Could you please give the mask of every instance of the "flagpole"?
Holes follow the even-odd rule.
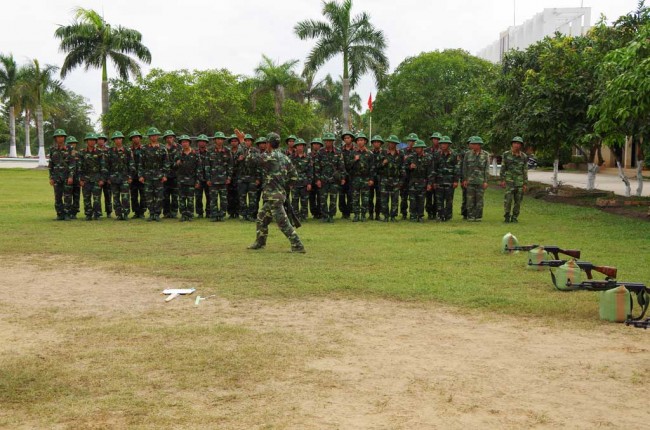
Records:
[[[372,139],[372,115],[370,112],[370,118],[369,125],[370,123],[369,130],[370,130],[369,133],[369,138]]]

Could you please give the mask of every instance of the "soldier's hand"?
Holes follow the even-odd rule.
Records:
[[[101,188],[104,184],[104,181],[102,180],[101,179],[98,183],[98,184]]]
[[[108,179],[107,184],[110,185],[111,183],[110,179],[109,181]]]
[[[260,184],[260,180],[256,180],[255,182],[256,186],[259,186]]]
[[[524,194],[527,190],[527,185],[524,185],[523,188],[523,189]]]
[[[80,181],[80,187],[82,187],[82,189],[85,185],[85,181],[81,180]]]
[[[228,178],[225,183],[227,184],[225,185],[229,185],[231,182],[230,178],[229,180]]]
[[[316,186],[319,188],[323,187],[322,186],[322,184],[320,180],[317,180],[316,182]]]
[[[388,164],[388,160],[386,159],[383,160],[383,165],[384,165]]]
[[[195,187],[195,189],[200,189],[200,183],[198,182],[196,182]]]
[[[341,181],[341,185],[345,185],[346,181],[347,180],[343,179]]]
[[[368,184],[371,188],[374,184],[374,181],[373,180],[369,180],[368,183]]]
[[[239,161],[243,161],[244,160],[244,156],[242,155],[241,154],[238,158]]]
[[[506,184],[505,181],[501,181],[500,184],[501,187],[504,188],[505,188]]]
[[[360,155],[355,155],[354,160],[354,161],[358,161],[360,157],[358,156]]]
[[[212,185],[211,181],[207,181],[208,188],[209,187]]]
[[[128,178],[127,181],[130,185],[132,182],[132,178]]]
[[[409,167],[410,169],[414,169],[416,168],[416,164],[415,163],[411,163]]]
[[[488,188],[488,183],[486,182],[484,182],[482,186],[482,187],[484,190]]]
[[[453,182],[452,187],[453,185],[453,187],[455,190],[458,186],[458,182]]]
[[[307,188],[306,186],[307,191],[311,191],[312,187],[311,184],[307,184]]]
[[[237,129],[234,130],[234,131],[240,143],[242,143],[244,141],[244,137],[245,137],[244,133]]]
[[[468,184],[468,181],[462,181],[462,186],[463,188],[467,188]]]
[[[167,181],[167,177],[163,176],[161,179],[161,183],[162,181],[163,183]]]
[[[181,164],[181,160],[177,160],[176,163],[177,166],[180,166]]]
[[[427,185],[426,188],[427,191],[431,191],[433,187],[431,185]]]
[[[49,183],[52,187],[53,186],[55,182],[52,178],[51,180],[50,178]]]
[[[140,177],[139,180],[140,183],[144,183],[145,182],[144,177]]]
[[[67,185],[73,185],[74,181],[73,178],[68,178],[67,181]]]

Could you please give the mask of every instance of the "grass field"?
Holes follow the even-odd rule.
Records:
[[[414,306],[414,314],[426,319],[438,306],[470,316],[526,317],[525,321],[551,326],[570,324],[585,329],[612,330],[598,319],[598,295],[587,293],[561,293],[553,290],[548,273],[525,270],[526,254],[504,255],[499,250],[502,236],[511,230],[522,244],[537,243],[581,249],[585,261],[619,267],[619,279],[649,283],[650,223],[606,214],[597,210],[525,199],[519,225],[502,224],[502,191],[490,189],[486,195],[486,209],[483,223],[464,223],[458,215],[461,193],[457,193],[455,219],[449,223],[353,223],[337,220],[332,225],[309,221],[299,231],[308,252],[304,255],[290,254],[288,240],[272,225],[266,250],[246,250],[254,238],[254,224],[237,221],[180,223],[174,220],[117,222],[113,220],[54,222],[53,198],[46,171],[0,170],[0,255],[5,272],[0,281],[0,372],[0,427],[13,428],[252,428],[349,428],[354,421],[322,426],[322,418],[310,419],[297,404],[316,392],[340,390],[343,385],[333,372],[314,369],[313,361],[339,359],[348,342],[339,334],[373,322],[361,318],[351,326],[344,316],[362,312],[345,303],[363,303],[364,312],[376,305],[379,313],[391,313],[391,307]],[[431,398],[435,386],[446,386],[437,395],[448,408],[473,414],[484,400],[463,398],[452,389],[463,383],[461,375],[448,386],[415,378],[398,397]],[[213,294],[231,304],[194,308],[186,298],[164,305],[159,294],[165,283],[196,288],[202,296]],[[571,421],[553,421],[546,410],[530,410],[517,406],[511,426],[576,424]],[[620,382],[622,391],[650,370],[645,364],[630,375],[606,367],[597,369],[609,383]],[[505,421],[492,409],[473,424],[490,427]],[[573,370],[551,366],[554,383]],[[376,403],[391,416],[401,416],[380,400]],[[314,409],[335,415],[346,407]],[[304,328],[301,318],[312,321],[315,333]],[[469,373],[466,388],[474,385],[477,376]],[[389,427],[415,428],[398,420]],[[572,357],[585,348],[577,342]],[[388,324],[381,332],[402,329]],[[537,367],[525,365],[522,376]],[[428,332],[419,343],[424,344],[432,337]],[[412,318],[407,311],[401,323]],[[385,350],[396,340],[388,338]],[[636,330],[625,336],[641,336]]]

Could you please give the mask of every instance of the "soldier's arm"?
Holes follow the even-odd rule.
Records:
[[[233,177],[234,171],[234,163],[232,155],[230,155],[227,160],[227,168],[226,170],[227,176],[229,179]]]
[[[68,179],[74,179],[77,172],[77,157],[74,151],[71,151],[68,155]]]
[[[509,167],[506,156],[507,152],[502,153],[502,163],[500,173],[500,179],[501,181],[505,181],[506,175],[506,173]]]
[[[527,187],[528,183],[528,160],[526,155],[523,164],[523,185]]]
[[[52,180],[53,176],[54,162],[53,164],[52,155],[52,149],[49,150],[49,151],[48,172],[49,170],[49,179]]]
[[[486,183],[488,182],[489,176],[489,169],[490,165],[489,160],[489,153],[488,155],[486,151],[485,164],[484,162],[483,173],[483,178],[484,178],[483,182]]]

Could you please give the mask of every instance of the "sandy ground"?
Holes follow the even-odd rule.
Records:
[[[194,307],[194,297],[182,297],[166,304],[159,292],[165,287],[188,287],[171,281],[143,277],[135,278],[91,268],[53,268],[45,261],[27,271],[11,271],[5,262],[0,263],[3,275],[0,279],[0,354],[22,354],[38,345],[57,342],[56,332],[16,330],[14,311],[23,316],[54,309],[74,315],[134,316],[155,308],[169,307],[214,318],[218,322],[241,325],[262,332],[271,330],[300,335],[332,352],[312,358],[288,380],[275,382],[278,392],[291,393],[287,399],[291,407],[283,411],[289,428],[531,428],[642,428],[650,423],[650,408],[645,406],[650,370],[648,332],[612,324],[589,329],[559,326],[535,319],[523,319],[474,313],[428,304],[413,304],[385,301],[315,299],[302,301],[252,300],[230,301],[215,296]],[[314,378],[299,376],[326,373],[328,383],[314,383]]]

